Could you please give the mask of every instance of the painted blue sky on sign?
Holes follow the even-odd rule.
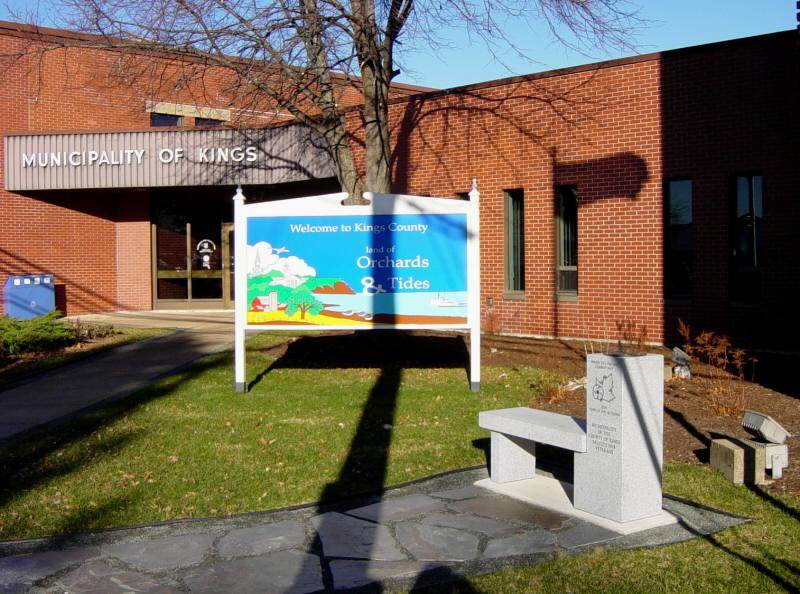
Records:
[[[255,217],[248,219],[248,240],[249,252],[260,242],[268,242],[267,255],[273,269],[301,276],[311,275],[311,268],[315,277],[332,277],[344,280],[357,294],[368,286],[381,287],[388,292],[461,292],[467,289],[467,246],[466,214],[409,214],[400,215]],[[252,256],[248,271],[254,275]]]

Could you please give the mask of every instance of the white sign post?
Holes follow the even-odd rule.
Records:
[[[346,193],[247,204],[239,186],[234,197],[235,293],[235,391],[246,392],[245,337],[246,330],[353,330],[392,329],[468,330],[470,334],[470,390],[480,390],[480,302],[479,193],[474,180],[469,201],[394,194],[365,193],[366,205],[342,206]]]

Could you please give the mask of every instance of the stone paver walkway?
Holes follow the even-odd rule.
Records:
[[[145,314],[121,314],[102,316],[85,316],[80,319],[125,325],[180,328],[166,335],[118,347],[44,373],[0,391],[0,444],[17,439],[35,429],[73,416],[107,402],[125,397],[147,386],[157,379],[182,369],[200,357],[229,347],[233,339],[233,329],[227,322],[228,315],[221,318],[205,315],[170,316],[156,312]]]
[[[452,580],[460,576],[490,572],[506,566],[523,565],[551,559],[558,553],[575,554],[592,547],[625,548],[666,544],[710,533],[741,523],[742,519],[666,498],[664,507],[679,517],[680,523],[626,535],[472,486],[475,481],[486,477],[485,470],[465,470],[388,491],[383,498],[368,498],[320,508],[316,505],[216,519],[181,522],[89,534],[57,542],[42,540],[0,544],[0,592],[68,592],[72,593],[171,592],[218,593],[289,592],[297,593],[384,587],[414,587]]]

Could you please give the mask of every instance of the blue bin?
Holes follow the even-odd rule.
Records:
[[[38,275],[11,275],[4,284],[4,310],[7,316],[22,320],[27,320],[54,311],[55,307],[55,295],[53,274],[40,274]]]

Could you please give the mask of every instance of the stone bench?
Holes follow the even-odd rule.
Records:
[[[529,479],[535,476],[536,464],[535,447],[537,442],[578,452],[586,452],[586,422],[582,419],[556,413],[524,407],[479,412],[479,426],[491,432],[490,473],[492,481],[500,483]]]
[[[663,359],[661,355],[622,356],[618,355],[591,354],[587,356],[586,420],[550,412],[523,407],[480,412],[479,426],[491,432],[490,474],[492,482],[503,483],[534,478],[536,466],[536,443],[543,443],[574,451],[573,504],[576,509],[618,522],[626,522],[656,515],[661,512],[661,473],[663,454]]]

